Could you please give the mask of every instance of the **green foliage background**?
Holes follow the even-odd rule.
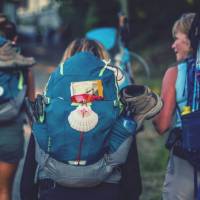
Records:
[[[117,13],[122,10],[128,13],[129,21],[132,34],[132,38],[133,44],[141,47],[145,43],[150,43],[155,41],[153,40],[161,40],[161,41],[167,37],[170,38],[171,36],[171,27],[175,19],[177,19],[182,13],[189,12],[195,12],[199,11],[200,5],[200,1],[196,0],[132,0],[66,0],[51,0],[62,3],[60,13],[65,23],[70,23],[76,25],[76,22],[78,22],[78,26],[74,26],[73,32],[77,36],[94,27],[103,25],[106,26],[110,25],[115,26],[117,25]],[[127,8],[123,7],[124,2],[126,2]]]
[[[171,34],[171,29],[174,22],[181,14],[188,12],[196,12],[200,11],[200,0],[125,0],[52,0],[52,3],[56,1],[61,3],[60,14],[63,20],[63,26],[67,25],[70,33],[66,39],[66,40],[70,41],[76,37],[79,37],[92,28],[102,26],[113,26],[117,27],[118,22],[117,15],[119,11],[123,11],[128,14],[130,29],[130,36],[129,48],[143,56],[147,61],[151,68],[152,74],[155,77],[162,77],[164,72],[168,66],[172,64],[175,60],[174,54],[171,50],[171,44],[173,41]]]

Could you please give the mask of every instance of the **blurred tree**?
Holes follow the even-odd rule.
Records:
[[[128,12],[128,0],[120,0],[121,7],[121,11],[127,16],[129,15]]]
[[[148,41],[149,42],[157,40],[162,40],[167,37],[171,36],[171,27],[174,22],[182,13],[187,12],[195,12],[199,11],[200,5],[200,0],[167,0],[169,1],[161,0],[163,1],[157,0],[148,0],[150,1],[144,0],[128,0],[129,17],[130,19],[131,27],[134,28],[134,36],[137,37],[143,38],[144,42]]]
[[[16,23],[17,19],[16,14],[16,10],[18,6],[23,4],[23,6],[26,1],[27,3],[27,0],[0,0],[0,12],[2,12],[6,14],[9,18],[11,20]]]
[[[198,0],[132,0],[75,0],[53,0],[61,3],[60,13],[63,19],[63,22],[69,27],[72,32],[73,37],[82,35],[88,30],[94,27],[103,26],[117,26],[117,13],[121,10],[125,11],[128,15],[130,24],[130,28],[132,39],[132,43],[137,46],[142,46],[147,43],[153,43],[156,41],[170,40],[171,38],[171,27],[174,22],[182,13],[187,12],[194,12],[199,11],[200,7],[200,1]],[[134,40],[135,37],[138,40]]]
[[[61,17],[63,20],[63,26],[67,26],[69,31],[74,32],[70,35],[73,35],[73,37],[77,37],[81,36],[87,31],[92,28],[102,26],[116,26],[117,24],[117,13],[119,12],[120,8],[119,0],[109,0],[109,4],[107,0],[100,0],[102,1],[96,0],[53,0],[61,3],[60,9],[60,13]]]
[[[1,0],[0,3],[0,12],[2,12],[3,11],[4,1],[5,0]]]
[[[11,3],[20,4],[25,2],[26,1],[28,0],[1,0],[0,3],[0,5],[3,5],[5,3]]]
[[[66,43],[67,43],[76,37],[78,37],[82,35],[84,33],[85,27],[86,18],[88,10],[89,4],[89,0],[54,0],[56,1],[60,3],[61,3],[60,10],[60,15],[62,19],[62,23],[63,35],[65,39]]]

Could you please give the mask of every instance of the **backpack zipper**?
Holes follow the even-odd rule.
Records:
[[[49,153],[51,149],[51,137],[49,136],[48,138],[47,151]]]
[[[84,133],[82,132],[80,132],[80,140],[78,152],[77,159],[76,158],[77,162],[77,165],[80,165],[81,157],[81,152],[83,144],[84,137]]]
[[[77,158],[77,165],[80,165],[81,157],[81,153],[83,144],[84,136],[84,132],[80,132],[80,140],[78,153]],[[83,109],[82,115],[83,119],[85,115],[85,112]]]

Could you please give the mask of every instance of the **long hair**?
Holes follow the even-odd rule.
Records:
[[[66,60],[70,57],[74,55],[75,53],[83,51],[87,51],[90,52],[96,56],[102,59],[108,60],[109,59],[109,55],[104,48],[99,42],[92,40],[91,40],[84,38],[80,38],[82,39],[77,39],[71,42],[66,49],[63,55],[62,62]]]

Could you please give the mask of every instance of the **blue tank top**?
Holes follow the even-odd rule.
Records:
[[[182,112],[184,106],[186,105],[187,101],[187,68],[187,63],[185,62],[181,62],[183,63],[178,64],[177,69],[177,78],[175,87],[176,91],[176,102]],[[175,119],[174,127],[181,127],[181,123],[179,111],[176,108]]]

